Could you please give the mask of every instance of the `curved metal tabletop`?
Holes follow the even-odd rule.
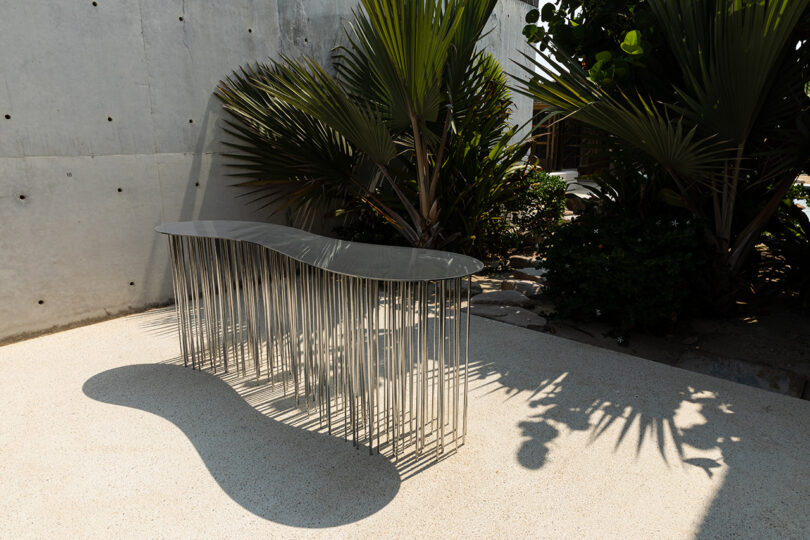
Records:
[[[429,281],[464,277],[479,271],[483,268],[483,262],[471,257],[443,251],[415,248],[377,245],[345,241],[321,236],[298,229],[274,224],[239,221],[189,221],[164,224],[154,228],[157,232],[168,235],[209,238],[250,242],[267,248],[303,263],[331,272],[361,278],[385,281]]]

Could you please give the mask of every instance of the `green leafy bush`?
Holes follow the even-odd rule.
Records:
[[[592,81],[619,94],[621,89],[632,85],[637,87],[645,94],[651,94],[662,99],[673,93],[669,82],[674,75],[671,68],[675,60],[666,44],[666,39],[647,0],[557,0],[543,4],[540,9],[530,11],[526,18],[527,24],[523,31],[528,41],[545,50],[552,41],[566,54],[581,60]]]
[[[498,202],[503,181],[521,164],[530,144],[526,137],[517,137],[509,119],[513,104],[502,66],[480,43],[497,0],[362,0],[345,27],[345,45],[335,49],[330,70],[309,58],[294,59],[282,56],[264,63],[244,66],[220,83],[216,93],[227,113],[227,164],[236,168],[241,187],[251,188],[250,195],[263,206],[288,211],[295,226],[312,227],[321,218],[364,208],[379,215],[412,246],[435,248],[463,247],[475,236],[490,207]]]
[[[783,285],[785,289],[798,293],[802,308],[810,309],[810,219],[793,199],[804,200],[810,203],[810,194],[805,186],[797,186],[790,190],[788,195],[782,203],[773,220],[769,225],[763,237],[764,242],[775,256],[781,260],[783,268],[782,276],[784,280]]]
[[[333,233],[337,238],[350,241],[386,245],[408,246],[408,242],[385,218],[366,205],[360,203],[351,209],[351,218],[333,228]]]
[[[799,183],[794,183],[788,190],[785,196],[786,201],[800,200],[810,199],[810,185],[807,185]]]
[[[681,318],[681,314],[694,306],[693,301],[704,293],[708,259],[707,254],[702,252],[701,236],[704,228],[678,211],[645,219],[622,211],[618,204],[589,205],[584,214],[573,221],[560,227],[548,243],[546,248],[547,292],[556,302],[558,313],[563,317],[577,319],[600,319],[612,323],[620,334],[634,328],[654,331],[665,330]]]
[[[453,249],[489,259],[504,259],[512,252],[538,248],[562,222],[566,201],[567,182],[558,176],[552,175],[537,167],[526,166],[510,175],[490,194],[490,199],[482,198],[481,211],[470,217],[460,229],[475,225],[468,237],[459,237],[449,246]],[[397,245],[407,245],[397,230],[380,215],[361,204],[346,210],[353,218],[334,228],[335,235],[343,239],[371,243]],[[483,182],[475,182],[472,187],[475,192],[483,186]]]
[[[502,189],[499,204],[492,209],[493,215],[488,219],[475,240],[475,250],[478,254],[492,258],[505,258],[511,251],[535,249],[545,241],[560,223],[565,209],[565,200],[567,184],[562,178],[549,174],[538,167],[528,166],[509,177]]]
[[[539,246],[561,222],[565,210],[566,200],[567,182],[562,178],[548,173],[539,168],[531,168],[521,174],[518,181],[519,188],[516,192],[511,211],[511,220],[522,239],[523,246]]]
[[[806,89],[810,51],[810,0],[608,0],[559,0],[539,13],[549,25],[550,39],[538,38],[537,56],[527,55],[522,91],[544,105],[542,122],[560,116],[578,121],[622,145],[629,164],[642,171],[670,202],[684,206],[694,216],[707,224],[703,240],[711,254],[712,294],[717,308],[730,309],[745,283],[740,277],[750,265],[754,249],[799,172],[807,170],[810,157],[810,101]],[[629,68],[623,77],[607,68],[620,57]]]

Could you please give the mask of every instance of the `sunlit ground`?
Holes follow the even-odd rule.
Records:
[[[810,403],[477,317],[472,320],[469,428],[465,444],[439,459],[394,460],[390,453],[373,456],[326,432],[315,415],[296,410],[289,396],[233,375],[215,375],[182,367],[171,307],[0,347],[2,414],[0,418],[0,509],[6,517],[0,524],[0,536],[129,536],[261,536],[556,537],[808,537],[810,528],[806,510],[810,505]]]

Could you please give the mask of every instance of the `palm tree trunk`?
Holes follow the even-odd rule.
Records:
[[[794,174],[789,174],[779,183],[767,203],[754,218],[737,237],[730,251],[728,263],[731,274],[735,276],[740,272],[750,253],[765,226],[769,223],[795,179]]]
[[[429,211],[430,206],[428,198],[429,192],[427,169],[427,148],[423,136],[419,120],[416,116],[411,115],[411,119],[414,141],[414,150],[417,163],[417,172],[418,192],[420,207],[420,212],[422,219],[426,219]]]
[[[730,307],[738,290],[735,284],[762,232],[773,217],[788,190],[795,180],[795,176],[791,174],[786,176],[776,187],[771,197],[757,214],[735,238],[733,243],[721,236],[716,231],[710,241],[715,247],[715,260],[713,265],[714,283],[714,288],[716,292],[716,307],[722,311],[727,311]]]

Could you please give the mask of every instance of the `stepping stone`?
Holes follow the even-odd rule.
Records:
[[[528,266],[534,264],[534,258],[529,256],[521,255],[514,255],[509,257],[509,266],[515,268],[520,268]]]
[[[524,267],[516,270],[516,271],[520,272],[537,277],[543,277],[547,273],[547,269],[543,268],[528,267]]]
[[[506,306],[529,307],[533,305],[533,302],[523,294],[514,290],[503,290],[492,292],[479,294],[472,297],[471,304]]]
[[[506,280],[501,283],[501,290],[514,290],[519,292],[530,298],[534,298],[540,296],[543,291],[543,286],[541,283],[531,280]]]
[[[529,310],[518,307],[475,304],[471,306],[471,314],[525,328],[536,330],[545,330],[547,323],[546,319]]]
[[[676,366],[681,368],[706,374],[762,389],[797,397],[801,397],[806,378],[796,373],[762,364],[724,357],[700,351],[688,351],[682,354]]]
[[[529,280],[539,282],[544,282],[545,280],[544,276],[548,271],[544,268],[525,267],[514,271],[513,274],[521,279],[525,280]]]
[[[471,295],[477,295],[483,293],[483,289],[481,285],[473,280],[471,288]],[[468,285],[468,281],[465,279],[461,281],[461,291],[463,299],[466,300]],[[449,294],[451,291],[451,285],[449,281],[446,285],[446,288]]]

